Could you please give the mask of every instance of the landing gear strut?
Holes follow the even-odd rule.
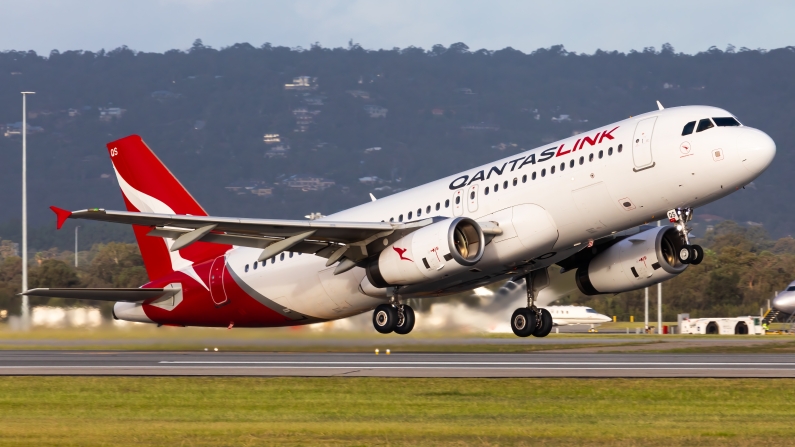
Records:
[[[704,256],[704,252],[702,247],[698,245],[691,245],[688,234],[690,230],[687,226],[688,222],[692,219],[694,212],[692,208],[687,207],[685,208],[678,208],[668,211],[668,215],[669,221],[676,223],[676,228],[680,235],[683,245],[677,252],[677,257],[682,264],[686,264],[699,265],[703,260]]]
[[[415,315],[413,309],[407,305],[400,304],[397,288],[396,286],[389,303],[382,304],[376,307],[373,313],[373,323],[374,327],[379,333],[386,334],[393,332],[402,335],[410,333],[414,327],[415,321]]]
[[[516,336],[525,337],[532,335],[538,337],[544,337],[548,335],[552,329],[553,323],[551,315],[546,309],[540,309],[535,306],[535,297],[538,292],[549,285],[549,277],[546,269],[542,269],[531,272],[525,277],[525,281],[527,290],[527,307],[516,309],[511,318],[511,327]]]

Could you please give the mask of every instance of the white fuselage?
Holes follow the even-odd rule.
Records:
[[[770,164],[775,153],[775,143],[763,132],[747,127],[717,127],[683,136],[683,127],[688,122],[715,117],[732,117],[728,111],[712,107],[690,106],[650,112],[481,166],[328,216],[328,220],[353,222],[410,221],[438,216],[447,217],[465,216],[481,222],[490,221],[498,223],[503,232],[487,245],[482,259],[472,270],[431,283],[405,287],[400,293],[406,297],[432,297],[478,287],[515,275],[519,266],[541,268],[559,261],[582,249],[591,240],[665,217],[666,211],[678,207],[698,207],[727,195],[753,180]],[[285,253],[253,269],[261,249],[235,247],[227,253],[227,267],[251,289],[280,306],[320,319],[342,318],[366,311],[385,301],[386,291],[364,293],[360,284],[367,283],[364,269],[358,267],[336,276],[333,267],[325,267],[327,259],[307,254]]]
[[[578,325],[584,324],[595,325],[613,321],[610,317],[600,314],[590,307],[582,306],[546,306],[545,309],[549,311],[553,319],[553,324],[557,326]]]

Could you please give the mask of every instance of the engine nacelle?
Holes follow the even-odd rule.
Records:
[[[482,258],[485,247],[485,239],[482,229],[474,220],[464,217],[460,217],[450,220],[445,220],[429,225],[407,235],[386,247],[380,254],[369,262],[366,269],[368,279],[373,286],[381,288],[393,285],[410,285],[437,279],[464,271],[477,263]]]
[[[595,256],[586,264],[578,268],[576,275],[576,282],[580,291],[586,295],[593,295],[624,292],[643,288],[672,278],[683,272],[688,266],[680,262],[676,254],[683,244],[677,230],[673,227],[668,226],[650,229],[621,240]]]

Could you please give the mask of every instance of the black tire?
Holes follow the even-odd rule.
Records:
[[[539,337],[545,337],[550,333],[553,326],[553,320],[551,315],[548,310],[544,309],[540,309],[541,317],[541,322],[538,326],[532,336]]]
[[[692,247],[688,245],[683,245],[679,250],[677,254],[679,261],[683,264],[690,264],[694,257],[694,252]]]
[[[749,331],[747,324],[741,321],[736,324],[734,333],[737,335],[746,335],[750,332]]]
[[[713,321],[709,322],[706,328],[706,334],[711,335],[718,335],[719,333],[719,329],[717,323]]]
[[[693,255],[694,255],[691,261],[692,266],[693,265],[697,265],[701,263],[703,261],[704,257],[704,252],[703,248],[699,245],[694,245],[690,248],[692,248]]]
[[[401,335],[405,335],[411,332],[414,326],[415,322],[415,315],[413,309],[407,305],[402,305],[404,317],[403,319],[398,318],[397,324],[395,325],[394,332]]]
[[[533,333],[537,325],[535,313],[527,308],[520,308],[515,310],[511,318],[511,327],[515,335],[522,337],[528,337]]]
[[[374,309],[373,316],[373,323],[374,327],[379,333],[386,334],[393,332],[398,322],[398,316],[397,309],[393,306],[389,304],[381,304]]]

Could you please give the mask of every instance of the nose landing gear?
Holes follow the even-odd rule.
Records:
[[[540,269],[532,272],[525,277],[525,281],[527,288],[527,307],[516,309],[511,318],[511,327],[514,334],[520,337],[526,337],[532,335],[536,337],[544,337],[549,334],[553,326],[553,321],[550,313],[545,309],[540,309],[535,306],[534,302],[536,293],[549,285],[549,277],[546,269]]]
[[[698,245],[691,245],[688,234],[691,229],[687,227],[687,223],[692,219],[694,213],[692,208],[687,208],[678,208],[671,210],[667,213],[670,222],[676,223],[676,227],[684,244],[679,250],[677,254],[679,261],[683,264],[687,264],[698,265],[704,260],[704,251],[702,247]]]

